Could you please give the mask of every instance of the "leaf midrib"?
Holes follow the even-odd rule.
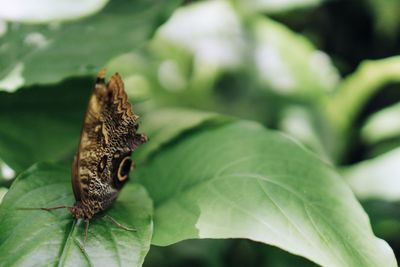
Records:
[[[78,227],[82,221],[80,221],[76,219],[74,219],[72,223],[71,229],[68,234],[68,235],[63,243],[61,243],[61,250],[60,255],[58,259],[57,267],[63,267],[66,260],[68,256],[68,252],[70,251],[71,243],[75,241],[79,243],[77,245],[81,248],[81,249],[85,259],[90,267],[94,267],[90,259],[86,253],[83,248],[80,247],[81,246],[78,241],[74,239],[74,237],[77,231]]]

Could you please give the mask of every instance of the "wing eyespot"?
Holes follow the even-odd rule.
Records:
[[[117,177],[120,182],[122,182],[127,179],[128,176],[131,169],[132,161],[129,156],[127,156],[121,161],[118,168]]]

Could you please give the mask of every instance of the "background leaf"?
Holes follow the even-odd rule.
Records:
[[[5,195],[8,191],[8,189],[4,187],[0,187],[0,205]]]
[[[336,69],[332,64],[328,55],[321,51],[317,50],[311,42],[302,36],[294,32],[284,25],[273,20],[262,17],[256,17],[251,20],[251,31],[254,36],[255,45],[254,54],[255,65],[258,72],[259,79],[263,82],[267,89],[271,90],[283,95],[296,96],[300,99],[305,98],[309,100],[317,100],[322,97],[335,90],[340,78]]]
[[[396,56],[379,60],[370,60],[362,62],[357,70],[343,81],[337,93],[326,103],[324,103],[328,114],[339,130],[346,132],[352,127],[354,122],[361,113],[367,102],[381,89],[387,84],[400,82],[400,56]]]
[[[294,255],[275,247],[270,246],[257,242],[245,239],[198,239],[194,240],[185,240],[169,246],[164,247],[160,246],[152,246],[148,254],[144,263],[144,267],[157,267],[161,266],[165,267],[190,266],[197,264],[197,266],[220,267],[266,266],[281,267],[293,266],[310,267],[316,267],[316,264],[304,258]]]
[[[319,5],[326,0],[296,0],[282,1],[260,0],[231,0],[241,11],[246,12],[261,12],[269,14],[280,13],[302,8],[313,7]]]
[[[10,2],[4,0],[0,0],[0,6],[3,6],[0,10],[0,18],[9,21],[15,21],[29,23],[40,23],[75,19],[93,14],[102,9],[109,0],[81,0],[76,2],[72,2],[67,0],[56,1],[48,0],[18,0]]]
[[[87,242],[84,247],[85,254],[80,247],[84,237],[83,225],[76,225],[72,216],[65,209],[48,212],[39,210],[18,210],[18,208],[39,207],[49,207],[59,205],[72,205],[74,201],[70,180],[70,168],[49,164],[38,164],[21,174],[14,183],[6,195],[0,208],[0,261],[3,266],[24,266],[28,265],[55,266],[141,266],[149,248],[152,231],[152,203],[145,190],[139,184],[128,184],[121,192],[113,207],[105,212],[124,225],[136,228],[138,232],[130,232],[117,227],[109,221],[98,218],[91,220]]]
[[[396,148],[396,149],[372,159],[361,162],[357,164],[354,164],[344,170],[343,174],[358,198],[363,199],[380,199],[388,201],[400,201],[400,148]]]
[[[361,130],[361,134],[364,141],[370,144],[381,142],[388,139],[400,138],[400,103],[396,104],[381,110],[369,117],[367,121]]]
[[[400,236],[400,202],[396,201],[387,201],[376,199],[369,199],[362,202],[363,206],[369,215],[371,220],[372,225],[375,233],[386,240],[392,244],[392,249],[397,249],[398,245],[397,241]]]
[[[336,93],[329,98],[322,102],[321,110],[326,114],[326,117],[334,127],[332,130],[340,140],[332,153],[334,158],[338,159],[343,162],[346,162],[346,158],[343,154],[347,151],[351,151],[357,144],[354,140],[357,136],[358,127],[366,115],[366,112],[373,112],[374,110],[369,110],[368,103],[374,99],[380,91],[384,91],[386,87],[392,85],[392,92],[387,95],[381,103],[375,105],[376,110],[381,106],[395,103],[396,95],[396,87],[400,82],[400,56],[387,58],[378,60],[370,60],[362,62],[355,72],[348,76],[341,84]]]
[[[276,246],[325,266],[396,266],[395,258],[389,246],[382,240],[377,239],[372,233],[368,218],[350,190],[331,168],[287,138],[267,130],[255,123],[245,122],[238,122],[191,134],[176,144],[165,149],[145,166],[139,166],[140,181],[146,186],[155,204],[155,231],[152,243],[159,245],[166,245],[190,238],[247,238]]]
[[[184,52],[172,53],[180,48],[192,55],[193,61],[188,62],[193,65],[193,72],[189,72],[189,87],[205,91],[210,90],[222,74],[236,70],[241,77],[247,68],[253,78],[261,83],[261,89],[287,96],[296,96],[313,100],[335,89],[340,78],[328,55],[316,48],[309,40],[298,34],[283,24],[263,16],[244,17],[227,1],[202,1],[192,5],[180,7],[159,30],[153,43],[158,53],[163,54],[184,66],[188,63]],[[201,18],[206,12],[209,19],[205,23]],[[240,90],[248,90],[248,88],[241,86]]]
[[[375,20],[374,23],[376,34],[385,37],[392,42],[399,33],[400,25],[400,19],[398,15],[400,11],[400,2],[396,0],[388,0],[383,2],[379,1],[367,0],[367,2],[371,8],[371,12],[373,15]]]
[[[83,20],[57,25],[31,26],[9,24],[6,34],[1,37],[2,48],[0,52],[0,89],[12,91],[24,85],[54,83],[71,76],[92,75],[107,63],[112,57],[132,50],[143,44],[150,36],[156,28],[180,2],[179,0],[168,1],[142,0],[137,1],[123,0],[110,1],[103,11],[94,16]]]
[[[64,82],[56,86],[37,86],[26,88],[15,93],[0,92],[0,157],[5,163],[18,172],[24,170],[36,162],[41,161],[58,161],[64,159],[71,159],[74,152],[78,146],[80,130],[85,112],[87,103],[93,84],[92,79],[77,79]]]

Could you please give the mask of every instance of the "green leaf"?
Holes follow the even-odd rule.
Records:
[[[359,199],[373,199],[375,198],[390,201],[400,201],[400,147],[387,153],[381,155],[373,159],[367,160],[347,168],[342,173]]]
[[[386,243],[373,235],[368,218],[351,191],[337,174],[328,166],[291,140],[279,134],[267,130],[256,123],[238,122],[193,133],[165,149],[145,165],[138,167],[140,182],[145,185],[154,201],[155,207],[153,245],[167,245],[189,238],[246,238],[276,246],[325,266],[397,266],[392,250]]]
[[[153,154],[163,146],[179,137],[182,134],[188,131],[205,125],[205,124],[220,123],[228,121],[229,119],[216,113],[199,111],[180,108],[165,108],[148,113],[142,118],[143,124],[140,128],[140,132],[146,133],[149,137],[151,141],[145,145],[140,147],[135,152],[141,160],[144,160]]]
[[[4,197],[8,191],[8,189],[3,187],[0,187],[0,205]]]
[[[362,204],[364,208],[371,218],[371,222],[374,232],[379,236],[390,242],[391,240],[394,244],[400,237],[400,202],[386,201],[375,199],[371,199],[369,200],[363,200]]]
[[[311,42],[301,35],[297,34],[284,25],[265,17],[258,16],[251,20],[251,30],[255,43],[254,59],[259,78],[263,84],[271,90],[283,95],[303,97],[313,100],[317,99],[336,89],[339,80],[339,76],[328,55],[323,52],[316,49]]]
[[[374,26],[376,35],[377,35],[389,43],[394,42],[395,38],[398,37],[398,32],[400,28],[400,18],[398,15],[400,11],[400,2],[397,0],[392,0],[380,1],[368,0],[366,1],[370,8],[370,12],[371,12],[374,18]]]
[[[134,1],[124,0],[114,0],[109,3],[103,11],[94,16],[80,21],[67,23],[59,25],[49,25],[33,26],[10,24],[6,33],[1,38],[2,48],[0,52],[0,89],[12,91],[24,85],[54,83],[71,76],[77,76],[92,75],[107,63],[112,57],[132,50],[138,47],[148,40],[153,32],[181,1],[177,0],[170,1],[144,0]]]
[[[113,73],[117,72],[123,77],[125,88],[127,94],[130,99],[141,100],[151,99],[152,95],[151,95],[154,84],[153,83],[154,78],[147,74],[156,69],[158,67],[151,64],[153,63],[140,49],[139,51],[123,54],[112,59],[106,66],[106,68],[109,73]]]
[[[282,95],[306,97],[313,100],[335,89],[339,80],[339,76],[328,55],[318,50],[310,41],[278,22],[262,16],[252,16],[247,20],[241,17],[228,1],[203,1],[182,7],[159,29],[155,42],[160,52],[168,45],[185,49],[193,56],[193,72],[190,72],[190,86],[204,91],[215,84],[221,73],[236,70],[250,69],[256,79],[260,81],[264,88]],[[186,61],[183,52],[173,58],[178,62]],[[201,19],[206,12],[209,16],[206,23]]]
[[[283,110],[281,117],[279,120],[279,130],[280,130],[294,138],[311,150],[319,155],[323,159],[329,162],[333,161],[330,156],[334,148],[336,142],[334,138],[330,136],[331,132],[327,130],[329,126],[320,114],[303,106],[292,105]]]
[[[273,14],[285,12],[301,8],[305,8],[314,7],[320,4],[326,0],[308,0],[282,1],[260,0],[230,0],[243,12],[250,13],[257,12],[261,12],[269,14]]]
[[[36,162],[43,161],[55,161],[71,158],[78,145],[80,131],[89,95],[94,82],[88,79],[80,80],[70,80],[56,86],[48,86],[42,87],[38,86],[22,89],[15,93],[0,92],[0,157],[5,163],[18,172],[24,170]]]
[[[95,13],[102,9],[109,0],[81,0],[75,3],[71,3],[71,1],[65,0],[54,1],[50,0],[31,1],[19,0],[9,2],[6,0],[0,0],[0,6],[3,6],[0,10],[0,18],[5,20],[22,22],[27,23],[42,23],[54,21],[71,20],[90,15]]]
[[[218,267],[235,266],[233,267],[244,266],[262,266],[285,267],[289,266],[316,267],[315,263],[309,261],[304,258],[291,254],[275,247],[270,246],[244,239],[197,239],[193,240],[186,240],[166,247],[158,246],[152,246],[145,260],[145,266],[150,267],[157,267],[161,266],[165,267],[188,266],[188,262],[200,262],[200,266]]]
[[[241,24],[240,19],[228,1],[203,1],[190,4],[177,9],[168,21],[157,31],[156,38],[152,41],[152,45],[156,53],[161,54],[166,59],[160,68],[159,78],[162,86],[169,91],[174,92],[184,91],[188,86],[192,90],[206,92],[212,89],[214,84],[222,71],[237,69],[243,65],[243,61],[248,55],[244,52],[245,45],[244,34]],[[204,14],[207,14],[207,20],[204,20]],[[188,67],[192,71],[187,71]]]
[[[361,130],[361,135],[364,141],[370,144],[381,142],[388,139],[392,139],[400,137],[400,103],[394,105],[387,108],[383,109],[369,117],[366,123]]]
[[[362,62],[359,68],[342,82],[338,92],[328,102],[323,104],[331,121],[336,125],[340,132],[346,133],[353,125],[353,123],[362,110],[365,105],[371,98],[375,94],[386,85],[392,82],[400,82],[400,56],[396,56],[388,58],[374,61],[370,60]]]
[[[11,184],[16,175],[15,171],[12,169],[5,163],[0,159],[0,186],[2,186],[9,187]]]
[[[89,228],[88,239],[84,246],[84,251],[81,247],[84,239],[84,224],[78,225],[66,209],[48,212],[40,210],[22,210],[18,208],[41,207],[48,207],[60,205],[72,205],[74,201],[70,180],[70,168],[66,168],[59,165],[39,164],[31,168],[19,176],[6,195],[0,207],[0,262],[5,266],[137,266],[141,266],[145,256],[149,249],[152,232],[152,203],[144,189],[139,184],[128,184],[121,192],[113,207],[105,212],[125,226],[137,228],[136,232],[123,230],[107,220],[99,218],[91,219]]]
[[[235,242],[237,240],[221,240],[205,239],[203,240],[186,240],[166,247],[156,246],[152,246],[149,253],[146,257],[145,264],[146,267],[160,267],[193,266],[188,264],[189,261],[191,263],[196,262],[200,262],[201,264],[195,266],[204,266],[215,267],[232,266],[223,259],[225,254],[227,256],[227,248],[231,242]],[[234,266],[240,266],[239,264]]]

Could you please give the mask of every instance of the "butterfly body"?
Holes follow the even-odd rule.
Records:
[[[72,185],[76,201],[73,207],[67,209],[78,219],[90,219],[97,213],[110,207],[116,198],[120,190],[126,182],[132,166],[131,154],[134,149],[147,141],[147,136],[137,133],[138,125],[138,117],[133,112],[124,89],[123,81],[118,74],[113,75],[106,85],[103,70],[98,75],[88,106],[81,133],[80,143],[72,167]]]

